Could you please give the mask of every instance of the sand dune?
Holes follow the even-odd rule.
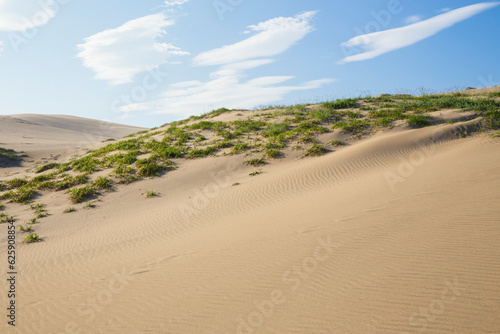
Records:
[[[243,165],[244,155],[231,155],[184,161],[182,167],[161,177],[123,185],[98,200],[94,209],[79,208],[72,214],[61,213],[68,205],[66,194],[56,192],[43,194],[51,214],[36,230],[44,241],[28,245],[18,241],[18,326],[11,328],[2,320],[1,332],[28,333],[399,333],[498,333],[500,328],[499,308],[500,240],[500,139],[480,132],[462,139],[456,135],[476,126],[478,120],[458,119],[454,113],[443,113],[459,120],[454,124],[444,124],[418,129],[396,128],[365,138],[318,158],[289,157],[264,165],[262,175],[253,178],[248,175],[254,168]],[[9,204],[7,209],[22,221],[30,217],[24,206]],[[78,130],[57,118],[43,126],[63,128],[60,133]],[[1,224],[0,254],[7,254],[6,226]],[[146,200],[143,193],[153,188],[160,195]],[[6,280],[1,280],[0,291],[8,289]],[[43,123],[32,116],[28,122]]]
[[[70,333],[75,325],[84,333],[391,333],[424,331],[430,333],[494,333],[500,326],[497,315],[499,260],[500,208],[493,204],[500,194],[500,141],[484,137],[450,141],[446,136],[452,126],[443,126],[443,135],[438,136],[430,128],[382,136],[352,146],[333,155],[288,164],[249,181],[246,168],[235,158],[194,161],[160,184],[153,180],[128,186],[127,192],[110,193],[94,212],[76,212],[70,219],[60,215],[46,222],[39,232],[52,235],[41,243],[21,248],[19,299],[22,324],[14,333]],[[392,190],[386,179],[388,173],[397,174],[402,160],[418,162]],[[149,201],[142,199],[139,192],[154,186],[163,196]],[[200,188],[206,190],[205,201],[194,202]]]
[[[72,116],[58,115],[43,115],[26,114],[20,115],[0,116],[0,147],[26,152],[28,157],[22,165],[23,169],[9,169],[8,173],[13,173],[31,166],[33,162],[39,161],[65,160],[74,155],[84,153],[90,148],[110,138],[121,138],[129,134],[144,130],[144,128],[123,125]],[[1,167],[17,167],[12,164]],[[0,169],[0,173],[7,172]]]

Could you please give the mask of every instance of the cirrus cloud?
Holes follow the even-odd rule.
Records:
[[[445,29],[449,28],[458,23],[474,16],[484,11],[498,6],[500,2],[485,2],[456,9],[423,21],[417,22],[404,27],[357,36],[342,44],[342,46],[345,50],[356,47],[362,49],[361,53],[346,57],[340,63],[360,61],[371,59],[392,51],[409,46],[435,35]]]

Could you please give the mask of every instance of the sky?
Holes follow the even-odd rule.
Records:
[[[249,109],[267,106],[317,102],[343,98],[391,93],[443,92],[471,87],[477,88],[500,85],[500,2],[400,0],[365,1],[303,0],[105,0],[0,0],[0,114],[65,114],[145,127],[154,127],[223,107],[231,109]]]

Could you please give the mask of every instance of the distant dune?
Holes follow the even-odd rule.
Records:
[[[24,114],[18,115],[0,116],[0,146],[18,151],[25,151],[28,155],[27,161],[33,161],[40,160],[45,161],[56,157],[60,160],[66,159],[75,154],[85,152],[91,147],[109,138],[119,139],[129,134],[144,130],[144,128],[129,126],[72,116],[56,115],[42,115]]]
[[[87,168],[88,187],[99,192],[72,204],[68,192],[51,189],[52,185],[32,182],[38,193],[31,204],[43,203],[42,209],[5,200],[3,213],[14,216],[18,225],[31,226],[42,241],[28,245],[23,240],[27,234],[17,230],[18,326],[10,329],[5,320],[0,323],[1,333],[322,333],[497,333],[500,328],[499,306],[500,248],[500,177],[499,88],[421,99],[391,96],[274,110],[214,112],[210,115],[132,136],[126,145],[117,141],[102,143],[108,137],[119,137],[139,129],[115,125],[100,132],[93,121],[62,117],[15,116],[1,118],[1,147],[23,149],[33,156],[36,150],[63,150],[61,140],[79,146],[89,133],[98,136],[91,160],[81,153],[77,163],[58,165],[36,174],[37,163],[14,176],[30,180],[42,174],[54,183],[63,178],[57,168],[74,177]],[[0,255],[7,253],[7,223],[0,224]],[[2,175],[3,194],[15,186],[10,175]],[[101,176],[109,179],[114,189],[108,192]],[[29,220],[46,211],[48,215],[29,225]],[[31,130],[22,134],[9,129],[14,126]],[[1,279],[0,291],[8,291],[7,280]],[[57,163],[69,162],[61,157],[43,161]]]

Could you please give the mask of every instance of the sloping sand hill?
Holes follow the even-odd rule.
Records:
[[[76,154],[84,153],[90,148],[103,141],[112,138],[116,139],[146,129],[142,128],[72,116],[58,115],[44,115],[24,114],[18,115],[0,116],[0,147],[23,151],[28,155],[21,167],[29,167],[32,162],[40,161],[65,160]],[[19,164],[3,164],[2,167],[11,167],[7,172],[14,173],[19,170],[11,169]],[[0,170],[2,174],[7,170]]]
[[[43,241],[31,244],[21,243],[24,234],[18,234],[18,324],[10,329],[5,320],[0,324],[1,332],[24,333],[402,333],[495,333],[499,332],[500,222],[500,139],[489,132],[470,132],[482,120],[457,117],[457,112],[446,111],[439,115],[456,120],[433,126],[412,129],[395,121],[392,128],[372,133],[355,140],[338,130],[320,135],[329,141],[338,137],[350,144],[318,157],[307,157],[288,147],[283,159],[271,160],[253,178],[248,174],[257,169],[242,163],[257,153],[213,156],[179,162],[181,167],[162,176],[122,185],[96,200],[94,209],[75,204],[76,212],[62,213],[70,204],[65,193],[45,192],[42,198],[50,215],[35,227]],[[31,217],[25,205],[6,203],[6,210],[22,221]],[[7,254],[6,224],[1,224],[0,254]],[[0,291],[8,291],[7,281],[1,280]],[[154,189],[158,195],[147,199],[145,193]],[[238,117],[234,111],[217,117]]]

